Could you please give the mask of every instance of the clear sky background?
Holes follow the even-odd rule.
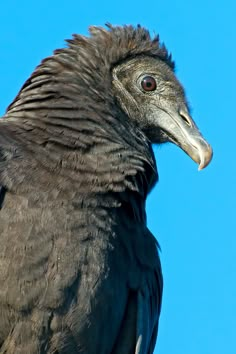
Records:
[[[236,349],[236,160],[235,154],[236,138],[235,91],[236,73],[235,64],[236,30],[235,26],[236,6],[233,0],[164,1],[122,0],[118,1],[42,0],[38,1],[24,0],[7,0],[0,3],[0,116],[4,113],[5,109],[17,93],[21,86],[42,58],[51,54],[53,49],[64,46],[63,39],[71,37],[72,33],[87,33],[87,28],[90,24],[103,25],[107,20],[113,24],[142,24],[159,35],[172,53],[177,65],[177,75],[184,85],[192,108],[193,116],[203,134],[214,147],[214,158],[210,166],[205,170],[198,172],[196,164],[176,146],[168,145],[155,148],[160,179],[159,183],[149,197],[147,207],[149,227],[159,240],[162,248],[161,256],[164,276],[164,293],[159,335],[155,354],[236,354]]]

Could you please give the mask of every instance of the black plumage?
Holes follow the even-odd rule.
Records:
[[[152,354],[155,344],[162,298],[162,277],[157,242],[146,226],[145,201],[148,193],[158,180],[156,165],[151,144],[171,141],[178,145],[203,167],[209,163],[212,153],[210,146],[203,139],[189,115],[183,89],[173,73],[174,64],[165,47],[160,44],[158,36],[152,40],[148,31],[139,26],[111,27],[107,29],[90,27],[91,37],[75,35],[66,48],[57,50],[40,64],[26,82],[0,122],[0,309],[0,353],[10,354],[79,353],[96,354]]]

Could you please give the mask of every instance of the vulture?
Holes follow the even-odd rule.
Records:
[[[107,28],[91,26],[89,36],[75,35],[67,43],[67,47],[54,51],[53,55],[43,60],[24,84],[0,121],[0,339],[0,354],[153,354],[156,339],[161,306],[163,282],[157,241],[147,227],[146,221],[145,202],[148,194],[159,179],[152,144],[171,142],[177,145],[195,161],[202,170],[212,159],[212,149],[202,136],[191,117],[183,88],[174,73],[174,63],[165,46],[159,40],[158,36],[152,37],[146,29],[140,26],[113,26],[108,23]]]

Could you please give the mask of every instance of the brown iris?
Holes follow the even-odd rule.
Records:
[[[141,85],[144,91],[154,91],[156,88],[156,80],[151,76],[146,76],[142,79],[141,84]]]

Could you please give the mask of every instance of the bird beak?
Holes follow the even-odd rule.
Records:
[[[201,170],[207,166],[210,162],[213,156],[213,152],[211,147],[203,137],[197,127],[193,120],[187,111],[187,109],[183,108],[176,113],[164,111],[163,112],[160,124],[161,127],[168,137],[169,140],[180,147],[184,151],[197,163],[199,164],[199,170]]]

